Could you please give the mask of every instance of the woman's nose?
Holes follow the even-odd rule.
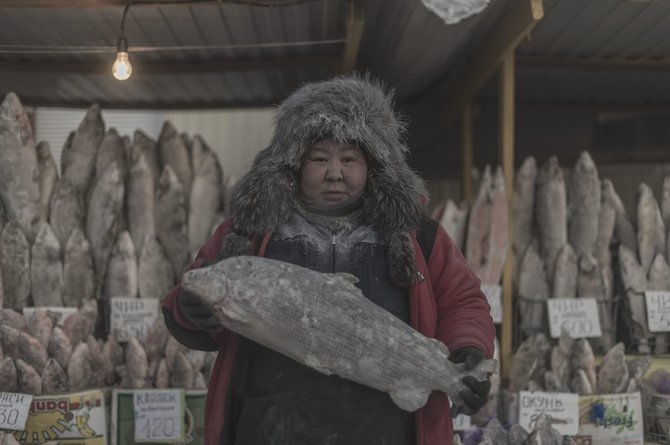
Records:
[[[342,167],[340,163],[336,161],[332,161],[328,163],[326,171],[326,180],[333,181],[338,181],[343,179],[342,171]]]

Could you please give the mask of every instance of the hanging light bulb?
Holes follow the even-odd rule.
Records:
[[[117,46],[117,56],[112,68],[112,72],[114,77],[119,80],[126,80],[131,76],[132,72],[132,66],[129,60],[128,53],[128,46],[127,41],[124,37],[120,37],[118,41]]]

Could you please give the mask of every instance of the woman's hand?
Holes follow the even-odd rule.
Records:
[[[458,393],[466,405],[459,412],[466,415],[473,415],[487,403],[491,384],[489,380],[481,381],[472,376],[466,376],[461,380],[468,388]],[[471,370],[477,366],[485,357],[484,353],[479,349],[471,347],[464,347],[450,354],[449,359],[455,363],[464,363],[465,370]]]

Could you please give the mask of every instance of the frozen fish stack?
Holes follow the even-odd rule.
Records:
[[[526,431],[523,427],[516,423],[507,428],[503,427],[497,419],[493,419],[483,428],[478,428],[465,433],[465,438],[461,441],[460,436],[455,434],[453,444],[479,445],[571,445],[576,443],[568,436],[564,436],[558,431],[552,427],[552,418],[542,413],[536,420],[532,431]]]

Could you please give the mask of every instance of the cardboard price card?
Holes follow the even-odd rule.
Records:
[[[111,330],[118,342],[127,342],[133,337],[139,340],[143,340],[146,333],[159,313],[159,303],[158,299],[146,299],[119,297],[111,297],[111,314],[110,318]]]
[[[580,396],[579,411],[580,419],[579,436],[590,436],[592,445],[644,445],[644,439],[642,405],[640,393],[634,393],[603,395]]]
[[[648,324],[650,332],[670,332],[670,291],[645,291],[646,306],[648,319]]]
[[[519,394],[519,424],[528,432],[533,431],[537,419],[542,413],[552,418],[552,426],[563,435],[568,435],[572,436],[578,433],[579,429],[579,417],[578,413],[579,399],[578,394],[564,393],[552,393],[521,391]]]
[[[133,399],[134,390],[122,389],[114,389],[112,393],[111,429],[112,445],[135,445],[141,442],[135,441],[135,425]],[[186,390],[183,420],[184,440],[180,443],[191,445],[204,445],[204,415],[207,390]]]
[[[550,326],[550,333],[552,338],[559,338],[562,330],[566,329],[572,338],[589,338],[600,337],[602,334],[596,298],[584,298],[564,299],[556,298],[547,300],[547,304]]]
[[[20,431],[13,432],[16,439],[24,445],[33,445],[54,441],[61,445],[107,445],[107,429],[103,391],[97,390],[81,392],[49,396],[35,396],[31,402],[29,414],[24,428]]]
[[[491,308],[490,312],[494,323],[498,324],[502,323],[503,319],[502,300],[502,287],[499,285],[494,285],[482,284],[481,287],[482,291],[486,296],[488,301]]]
[[[453,420],[453,431],[468,431],[473,429],[471,422],[471,417],[461,414],[460,414],[455,418]]]
[[[25,427],[29,413],[33,396],[29,395],[14,393],[0,392],[0,429],[17,430],[23,430]]]
[[[157,389],[155,390],[136,390],[133,394],[134,420],[135,431],[134,438],[136,442],[150,442],[173,443],[184,441],[183,419],[185,402],[183,389]]]

